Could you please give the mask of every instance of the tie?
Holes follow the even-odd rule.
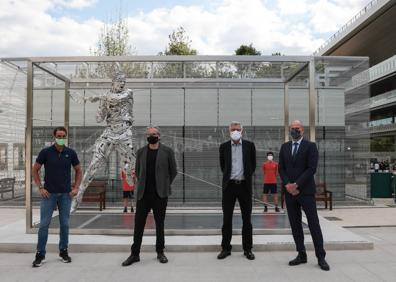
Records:
[[[297,142],[294,142],[293,145],[292,158],[294,159],[295,156],[297,152],[298,144]]]

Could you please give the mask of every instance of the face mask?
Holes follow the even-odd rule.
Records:
[[[159,138],[160,137],[156,136],[151,135],[147,137],[147,142],[150,144],[156,144],[158,142]]]
[[[271,155],[267,156],[267,159],[271,161],[272,159],[273,161],[273,157],[274,156]]]
[[[61,138],[55,138],[55,140],[56,144],[60,146],[64,146],[65,144],[65,139]]]
[[[233,141],[237,141],[241,139],[241,133],[242,132],[235,130],[231,132],[230,136]]]
[[[290,131],[290,134],[293,139],[293,140],[297,140],[300,139],[301,135],[301,134],[300,130],[296,128],[292,128]]]

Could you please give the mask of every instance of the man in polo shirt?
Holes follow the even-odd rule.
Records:
[[[63,262],[70,263],[71,259],[68,254],[69,219],[71,204],[71,199],[77,194],[82,176],[82,172],[78,158],[75,151],[65,146],[65,142],[67,135],[67,130],[63,127],[56,127],[53,132],[55,143],[51,146],[40,151],[32,170],[32,175],[35,183],[39,188],[39,193],[41,197],[40,208],[40,223],[36,256],[32,266],[37,267],[41,266],[45,258],[48,235],[48,230],[54,209],[58,206],[59,211],[60,231],[59,254]],[[45,169],[44,178],[44,184],[42,184],[39,172],[43,164]],[[74,186],[71,188],[71,166],[75,171],[75,177]]]

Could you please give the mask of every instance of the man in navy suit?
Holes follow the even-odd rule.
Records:
[[[326,253],[323,246],[323,238],[318,218],[315,198],[316,188],[314,178],[316,172],[318,161],[318,151],[315,143],[308,141],[303,138],[304,129],[300,120],[294,120],[290,126],[290,134],[293,140],[282,144],[279,155],[279,173],[286,190],[285,195],[287,210],[293,236],[298,254],[297,257],[289,262],[289,266],[293,266],[308,262],[304,242],[304,234],[302,224],[302,214],[301,209],[303,209],[306,215],[310,232],[312,237],[315,249],[315,253],[318,260],[318,264],[322,270],[328,271],[330,268],[325,259]]]
[[[238,199],[241,211],[243,224],[242,229],[242,245],[246,258],[253,261],[255,257],[251,250],[252,248],[252,226],[251,222],[252,204],[252,176],[256,167],[256,151],[254,143],[242,138],[243,129],[240,122],[234,121],[229,125],[230,138],[232,139],[220,145],[219,151],[220,161],[220,166],[223,173],[223,177],[222,186],[223,190],[222,197],[223,221],[222,232],[222,250],[216,258],[223,259],[231,254],[232,223],[233,213],[236,201]]]

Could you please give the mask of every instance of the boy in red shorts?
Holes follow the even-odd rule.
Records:
[[[278,207],[277,181],[278,169],[278,163],[273,160],[273,152],[268,152],[267,155],[267,161],[263,162],[262,168],[264,177],[263,178],[264,185],[263,186],[263,196],[264,208],[264,212],[268,212],[267,202],[268,204],[268,195],[269,193],[273,195],[273,199],[275,206],[275,211],[278,212],[280,211]]]
[[[135,181],[136,179],[135,174],[136,173],[132,172],[132,179],[133,183],[130,185],[129,183],[128,185],[125,169],[121,170],[121,177],[123,193],[123,198],[124,208],[123,212],[126,213],[127,213],[128,201],[128,199],[131,199],[131,212],[134,212],[133,203],[132,198],[133,200],[133,193],[135,186]]]

